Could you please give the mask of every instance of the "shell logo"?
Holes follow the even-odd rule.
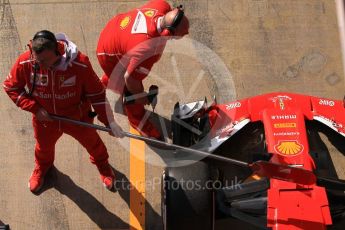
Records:
[[[295,156],[299,154],[303,151],[304,148],[302,144],[301,144],[296,140],[287,141],[279,141],[279,143],[274,147],[277,153],[278,153],[284,156]]]
[[[120,27],[122,30],[126,28],[130,22],[131,21],[131,17],[130,16],[126,16],[120,23]]]

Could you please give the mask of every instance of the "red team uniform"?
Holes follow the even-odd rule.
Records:
[[[105,73],[102,79],[103,84],[116,92],[121,94],[126,92],[124,81],[124,74],[127,70],[131,78],[139,80],[144,80],[151,70],[152,66],[159,60],[165,47],[167,41],[166,37],[161,36],[160,25],[159,27],[160,20],[167,12],[171,11],[170,5],[166,2],[162,0],[153,0],[140,8],[135,9],[129,12],[118,15],[111,19],[101,33],[100,36],[97,49],[97,56],[100,64]],[[144,116],[145,112],[144,105],[135,103],[133,104],[125,104],[125,110],[132,126],[136,128],[139,124]],[[151,122],[146,122],[143,128],[144,134],[158,138],[160,135],[152,126]]]
[[[33,118],[32,120],[36,142],[35,151],[35,159],[36,165],[34,173],[41,173],[44,175],[49,168],[53,165],[55,152],[55,145],[58,139],[65,133],[73,137],[81,143],[86,149],[90,155],[91,162],[97,166],[101,174],[102,180],[108,176],[112,176],[113,173],[108,166],[108,156],[107,149],[97,133],[94,129],[80,127],[70,124],[63,123],[58,121],[46,122],[38,121],[35,116],[38,109],[42,107],[49,113],[58,115],[86,122],[92,123],[93,119],[89,115],[92,106],[98,115],[98,119],[107,126],[108,124],[106,110],[105,89],[98,77],[93,70],[88,57],[79,52],[74,44],[65,38],[58,42],[58,49],[62,57],[60,64],[54,70],[40,69],[36,72],[36,76],[34,90],[31,97],[25,88],[32,89],[34,76],[34,65],[30,50],[19,56],[12,68],[3,85],[6,92],[15,104],[22,109],[33,113]]]

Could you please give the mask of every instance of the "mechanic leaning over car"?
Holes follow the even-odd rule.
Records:
[[[145,114],[144,106],[150,103],[148,95],[144,90],[142,81],[146,78],[154,64],[160,59],[168,39],[178,39],[188,34],[189,26],[189,22],[183,11],[182,6],[172,9],[166,1],[162,0],[151,0],[144,6],[116,16],[111,19],[100,34],[97,50],[97,54],[98,60],[105,74],[102,78],[103,84],[115,92],[124,96],[124,108],[131,126],[139,131],[141,135],[160,139],[161,135],[155,126],[149,121],[142,125],[140,124]],[[141,95],[139,99],[138,97],[133,101],[129,102],[125,99],[136,95]]]
[[[91,114],[91,105],[98,115],[98,119],[107,126],[110,125],[112,129],[111,135],[118,137],[123,137],[122,130],[115,122],[111,113],[107,120],[106,109],[111,110],[105,99],[105,89],[98,77],[95,73],[87,56],[81,53],[73,43],[63,34],[54,35],[51,31],[43,30],[35,34],[29,45],[30,49],[19,56],[3,84],[5,91],[17,106],[33,114],[32,124],[34,129],[34,136],[36,140],[35,153],[35,166],[29,181],[30,191],[35,193],[39,191],[43,184],[46,173],[53,165],[55,153],[55,145],[58,139],[65,133],[75,138],[89,152],[91,162],[97,166],[102,182],[106,188],[112,189],[115,176],[112,168],[109,164],[107,150],[98,133],[93,129],[81,127],[52,120],[49,114],[54,114],[85,122],[92,123],[94,118]]]

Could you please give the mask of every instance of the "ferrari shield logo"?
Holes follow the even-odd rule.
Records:
[[[279,143],[274,147],[276,152],[284,156],[295,156],[301,153],[303,150],[304,149],[302,144],[301,144],[296,140],[290,140],[288,141],[279,141]]]
[[[281,110],[284,110],[285,108],[284,100],[283,99],[279,99],[279,105]]]
[[[120,27],[122,30],[126,28],[129,24],[131,20],[131,17],[130,16],[126,16],[125,18],[121,20],[120,25]]]
[[[153,17],[155,15],[155,11],[153,10],[149,10],[144,13],[147,17]]]
[[[62,76],[61,75],[60,82],[60,87],[68,87],[75,86],[76,84],[76,75],[73,76],[66,79],[66,77]]]

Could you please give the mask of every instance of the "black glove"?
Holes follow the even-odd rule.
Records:
[[[155,106],[157,103],[158,87],[157,85],[151,85],[149,88],[148,97],[148,101],[149,99],[150,104]]]

